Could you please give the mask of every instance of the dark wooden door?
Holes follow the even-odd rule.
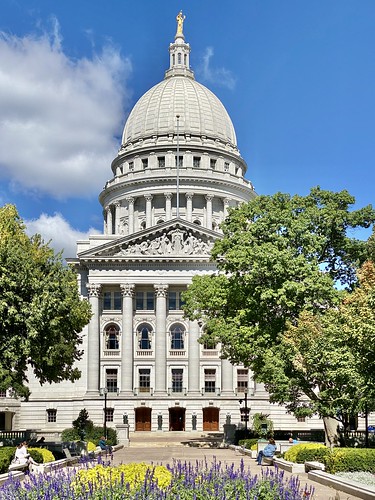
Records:
[[[212,407],[208,407],[203,409],[203,431],[219,431],[219,409],[217,408]]]
[[[184,431],[185,429],[185,409],[183,408],[170,408],[169,411],[169,430],[172,431]]]
[[[151,431],[151,408],[143,407],[142,408],[138,408],[135,410],[136,414],[136,421],[135,430],[138,431]]]

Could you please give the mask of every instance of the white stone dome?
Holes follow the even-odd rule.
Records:
[[[179,131],[180,135],[204,136],[237,146],[235,131],[231,120],[225,108],[219,99],[208,89],[190,76],[183,75],[167,76],[167,78],[153,87],[142,96],[135,105],[129,116],[124,128],[122,140],[123,148],[130,143],[155,136],[160,137],[176,133],[176,116],[179,115]]]

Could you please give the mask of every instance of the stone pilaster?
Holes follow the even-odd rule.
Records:
[[[110,205],[106,208],[107,222],[107,234],[112,234],[113,230],[112,211],[112,206]]]
[[[86,286],[88,290],[89,299],[92,309],[92,316],[88,328],[87,351],[87,392],[93,392],[97,393],[99,389],[100,373],[100,307],[99,307],[101,288],[101,284],[89,283]]]
[[[120,284],[123,299],[122,304],[122,326],[121,349],[121,357],[122,361],[121,372],[121,384],[120,388],[121,392],[129,395],[133,393],[133,372],[134,350],[133,319],[133,308],[134,284]]]
[[[200,349],[200,345],[198,341],[200,334],[200,330],[199,325],[197,321],[189,321],[188,344],[189,353],[188,364],[188,395],[195,394],[199,395],[200,389],[200,379],[199,381],[200,373],[199,369]]]
[[[230,205],[230,199],[228,198],[224,198],[223,202],[224,210],[224,217],[225,219],[228,215],[228,209]]]
[[[155,353],[158,353],[155,357],[155,393],[166,393],[167,389],[166,384],[166,343],[167,339],[166,324],[167,302],[167,295],[168,285],[163,285],[154,285],[156,296],[156,320],[155,343]]]
[[[119,232],[119,225],[120,215],[119,217],[120,209],[120,202],[116,201],[113,205],[113,220],[114,234],[118,234]]]
[[[233,365],[226,359],[222,359],[221,362],[221,393],[225,395],[233,394]]]

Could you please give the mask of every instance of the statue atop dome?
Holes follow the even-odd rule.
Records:
[[[176,17],[177,25],[177,30],[176,35],[183,35],[183,24],[186,17],[186,16],[183,15],[182,10],[181,10]]]

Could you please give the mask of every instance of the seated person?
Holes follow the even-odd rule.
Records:
[[[112,453],[112,447],[106,443],[106,439],[105,436],[102,436],[99,441],[98,444],[98,445],[101,449],[102,450],[107,452],[105,453]]]
[[[257,458],[257,464],[260,465],[262,464],[262,458],[265,457],[272,458],[277,449],[274,438],[270,438],[268,443],[264,449],[260,451],[259,452]]]
[[[24,465],[22,464],[28,465],[32,464],[36,465],[38,463],[33,460],[33,459],[28,452],[27,446],[27,442],[25,441],[24,441],[17,446],[14,459],[12,461],[13,464],[19,464]]]

